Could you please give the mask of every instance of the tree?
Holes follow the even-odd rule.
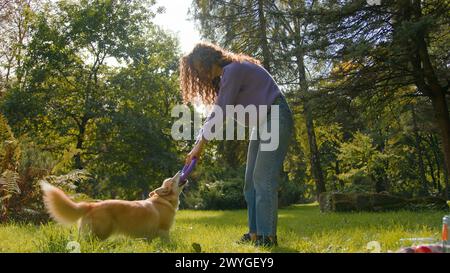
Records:
[[[447,1],[429,1],[425,2],[412,0],[392,1],[382,1],[380,5],[370,5],[365,1],[345,1],[341,4],[329,0],[325,5],[316,7],[312,12],[312,16],[318,23],[314,38],[318,43],[318,56],[338,64],[352,64],[353,70],[343,69],[336,73],[331,73],[327,80],[334,81],[340,81],[339,87],[332,90],[326,88],[322,91],[340,96],[372,96],[377,93],[382,95],[384,102],[392,99],[400,88],[415,86],[407,96],[426,96],[431,102],[435,116],[435,121],[440,129],[442,150],[445,156],[447,169],[450,165],[450,122],[447,99],[449,86],[448,63],[449,57],[448,42],[450,38],[448,28],[448,14],[449,6]]]
[[[68,169],[88,169],[97,175],[97,180],[101,185],[93,189],[97,194],[102,184],[106,189],[105,194],[110,193],[107,187],[110,183],[119,187],[127,185],[129,193],[148,191],[149,185],[156,186],[165,178],[173,174],[177,156],[175,144],[170,137],[170,108],[180,100],[177,79],[178,45],[174,38],[160,30],[150,22],[154,14],[149,10],[154,1],[85,1],[60,1],[53,5],[48,5],[44,11],[38,15],[33,25],[32,38],[28,45],[26,60],[24,66],[27,70],[23,88],[12,87],[2,102],[2,109],[17,135],[29,135],[44,149],[59,154],[73,154],[73,163]]]
[[[30,28],[35,12],[39,11],[42,7],[43,1],[25,0],[2,0],[0,3],[0,35],[2,39],[0,42],[0,92],[3,93],[14,84],[20,85],[24,76],[25,71],[23,71],[24,59],[26,53],[26,49],[30,36]]]
[[[270,29],[273,25],[266,13],[269,2],[264,0],[217,0],[211,1],[195,0],[191,3],[193,7],[191,12],[195,20],[199,22],[201,27],[200,32],[204,37],[220,44],[235,51],[250,54],[262,60],[263,65],[268,71],[272,71],[272,55],[270,45]]]
[[[91,123],[105,115],[108,107],[111,103],[105,95],[109,90],[104,78],[107,73],[106,60],[111,57],[119,60],[127,57],[127,48],[134,37],[139,37],[146,28],[145,19],[147,15],[142,3],[125,1],[102,1],[95,6],[89,1],[82,1],[78,4],[68,1],[59,1],[54,8],[60,15],[49,18],[49,12],[42,13],[37,20],[25,65],[29,73],[26,86],[11,95],[10,100],[18,100],[19,105],[13,104],[5,111],[15,111],[21,109],[24,116],[34,115],[35,125],[39,122],[46,123],[51,127],[61,136],[70,136],[76,139],[76,149],[83,150],[87,127]],[[33,101],[36,107],[31,112],[27,113],[30,106],[21,107],[20,103],[28,103],[16,97],[22,96]],[[79,169],[83,168],[82,155],[78,153],[75,157],[75,167]]]
[[[320,155],[316,139],[315,128],[310,99],[310,79],[307,78],[305,58],[308,53],[308,28],[311,23],[305,15],[305,12],[291,14],[290,10],[300,10],[305,11],[311,8],[303,1],[281,1],[280,6],[272,5],[272,11],[280,26],[276,33],[277,40],[280,49],[279,54],[283,56],[277,63],[283,67],[294,68],[290,71],[288,70],[283,72],[291,77],[290,83],[297,83],[299,87],[297,92],[292,96],[296,99],[292,100],[296,106],[302,105],[306,124],[310,154],[310,161],[312,173],[315,180],[317,198],[321,193],[326,191],[326,185],[321,164]]]
[[[136,190],[146,198],[149,187],[156,187],[166,178],[175,174],[180,167],[178,159],[181,155],[182,143],[173,140],[171,134],[171,109],[177,104],[181,103],[177,71],[179,57],[177,49],[177,42],[170,36],[159,30],[155,29],[142,38],[135,49],[140,52],[133,63],[126,67],[122,68],[108,79],[111,89],[110,98],[114,103],[112,110],[102,119],[98,121],[89,141],[87,152],[86,164],[101,178],[103,193],[111,192],[111,188],[122,188],[132,192]]]

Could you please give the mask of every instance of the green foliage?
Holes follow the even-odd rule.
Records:
[[[238,178],[222,181],[216,181],[202,185],[197,193],[201,202],[195,206],[200,209],[238,209],[246,207],[245,202],[242,191],[243,185],[243,180]]]
[[[84,172],[76,171],[60,176],[49,175],[54,167],[62,164],[50,153],[42,150],[34,143],[24,136],[17,141],[9,130],[3,130],[8,133],[3,135],[3,141],[4,145],[1,146],[0,153],[4,155],[2,158],[2,173],[0,177],[0,202],[1,220],[5,221],[9,220],[22,221],[40,222],[48,220],[48,216],[44,209],[41,197],[38,181],[42,178],[67,190],[66,186],[86,179]],[[8,128],[5,118],[1,118],[0,128]]]
[[[91,170],[99,176],[100,180],[115,186],[120,186],[137,189],[144,192],[159,185],[163,179],[173,175],[179,167],[177,163],[178,145],[171,137],[170,133],[171,123],[170,113],[173,106],[180,101],[176,75],[174,73],[178,58],[175,50],[176,45],[173,39],[160,31],[154,31],[141,46],[146,51],[146,55],[138,62],[127,68],[122,69],[110,79],[114,92],[113,96],[116,106],[114,111],[108,114],[107,118],[100,120],[93,131],[93,139],[88,148],[93,155],[86,158]]]
[[[7,201],[5,208],[4,220],[25,221],[35,222],[36,223],[48,220],[48,217],[44,210],[38,183],[39,179],[49,174],[56,161],[49,153],[40,150],[35,144],[24,138],[19,141],[17,146],[20,151],[20,156],[17,160],[14,166],[15,171],[7,170],[2,177],[2,180],[9,184],[11,189],[16,189]]]
[[[17,140],[15,139],[7,122],[3,115],[0,115],[0,170],[1,174],[0,179],[0,221],[3,221],[8,218],[9,202],[12,197],[21,193],[20,186],[19,188],[20,178],[17,172],[18,157],[20,154],[20,150],[18,149]]]
[[[48,151],[44,151],[41,147],[32,141],[28,138],[25,137],[20,140],[20,146],[21,154],[20,158],[18,162],[18,171],[23,178],[28,182],[32,181],[37,178],[38,179],[50,174],[54,166],[58,164],[58,159],[56,155]]]
[[[0,114],[0,167],[1,167],[0,171],[11,170],[15,170],[17,165],[18,158],[20,155],[20,149],[18,148],[18,144],[4,116]]]
[[[55,165],[54,166],[51,172],[51,173],[56,174],[67,172],[71,170],[72,166],[72,161],[74,157],[78,154],[82,152],[82,150],[78,149],[77,149],[72,146],[73,147],[70,147],[66,150],[63,153],[57,164]]]
[[[8,213],[10,208],[9,201],[13,196],[21,193],[19,186],[19,176],[15,171],[7,170],[1,174],[0,179],[0,220],[5,221],[8,217]]]
[[[312,159],[320,156],[320,168],[324,175],[327,191],[350,192],[388,191],[408,198],[418,195],[444,196],[449,190],[449,176],[446,170],[439,125],[433,122],[435,111],[427,93],[433,78],[425,79],[433,73],[439,87],[445,87],[448,64],[449,31],[442,2],[434,1],[422,5],[419,18],[411,13],[416,7],[387,0],[376,6],[368,6],[366,1],[280,1],[276,2],[251,0],[222,2],[193,0],[191,13],[200,25],[203,36],[233,51],[246,53],[259,58],[281,86],[294,113],[295,131],[283,169],[279,195],[280,205],[285,206],[295,202],[310,202],[315,200],[317,183],[313,174]],[[0,57],[0,92],[0,173],[4,174],[0,187],[3,211],[12,219],[46,219],[40,213],[43,209],[37,182],[43,179],[51,180],[81,200],[112,198],[131,199],[147,198],[148,192],[179,170],[193,142],[175,142],[169,133],[173,120],[170,116],[171,107],[181,102],[178,74],[179,46],[176,39],[152,23],[154,0],[51,1],[35,9],[33,5],[16,11],[24,20],[23,37],[8,37],[0,42],[1,48],[15,51]],[[244,208],[243,183],[248,141],[214,141],[209,143],[181,202],[181,207],[212,209]],[[433,71],[424,75],[417,67],[425,69],[424,60],[416,66],[410,61],[423,58],[416,54],[422,35]],[[311,130],[315,133],[318,152],[311,152]],[[1,22],[9,32],[14,25],[14,19],[8,24]],[[9,79],[3,77],[5,70],[12,67]],[[50,248],[62,251],[63,242]],[[1,189],[13,189],[15,184],[21,192]]]
[[[305,187],[305,185],[298,185],[298,182],[292,181],[290,181],[286,179],[281,179],[279,188],[278,197],[278,203],[279,207],[284,207],[288,206],[292,204],[305,203],[309,203],[313,200],[305,198],[304,193],[306,192]]]
[[[327,212],[331,211],[335,212],[358,211],[388,211],[405,209],[403,210],[425,210],[429,209],[436,210],[441,210],[444,212],[449,212],[449,207],[445,199],[436,197],[432,197],[406,198],[386,193],[365,192],[333,193],[328,192],[326,193],[322,193],[320,197],[320,207],[322,212]]]
[[[342,172],[337,177],[348,184],[353,184],[364,185],[370,188],[371,184],[372,184],[373,168],[377,161],[378,153],[372,145],[372,139],[358,131],[354,136],[352,142],[342,144],[338,158],[342,163]]]
[[[12,88],[2,101],[2,109],[18,135],[27,134],[39,147],[51,152],[53,158],[59,158],[58,163],[50,170],[55,174],[67,173],[74,169],[86,169],[95,174],[97,184],[84,189],[92,195],[112,196],[122,186],[122,198],[136,198],[137,193],[144,193],[160,184],[162,180],[175,172],[178,153],[177,144],[171,139],[170,132],[171,125],[170,110],[180,99],[176,72],[178,64],[178,45],[174,38],[161,30],[151,22],[153,15],[150,8],[154,1],[58,1],[37,15],[33,25],[32,37],[28,47],[25,65],[27,70],[26,85]]]

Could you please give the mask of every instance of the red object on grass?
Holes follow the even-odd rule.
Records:
[[[415,248],[415,253],[432,253],[432,251],[429,247],[425,246],[419,246]]]

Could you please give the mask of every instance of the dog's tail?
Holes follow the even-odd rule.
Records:
[[[80,218],[91,208],[90,204],[82,202],[83,203],[76,203],[69,198],[63,191],[45,182],[40,183],[43,194],[44,203],[50,215],[58,222],[62,224],[71,224],[75,222]]]

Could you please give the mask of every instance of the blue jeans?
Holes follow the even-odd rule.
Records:
[[[257,140],[250,140],[248,149],[244,191],[245,199],[247,203],[249,232],[264,236],[275,236],[277,232],[278,204],[278,191],[280,174],[292,135],[293,127],[293,122],[292,113],[284,97],[284,95],[275,100],[274,104],[279,105],[279,143],[278,148],[272,151],[265,151],[261,149],[261,143],[265,143],[258,136]],[[267,124],[270,131],[271,118],[268,115]],[[255,130],[251,133],[255,135]]]

